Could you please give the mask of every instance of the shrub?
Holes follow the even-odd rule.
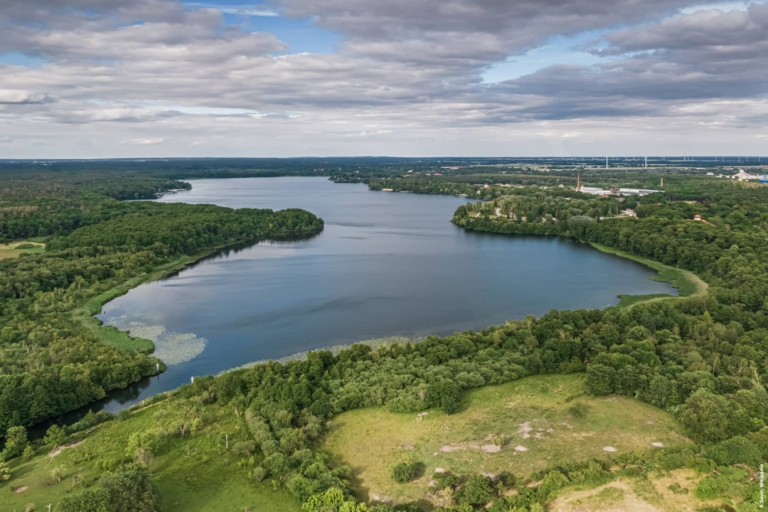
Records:
[[[30,459],[34,456],[36,452],[34,448],[30,445],[27,445],[23,452],[23,455],[24,459]]]
[[[460,499],[462,504],[473,505],[484,505],[493,497],[493,488],[491,479],[482,475],[475,474],[470,476],[463,488]]]
[[[267,475],[267,470],[260,466],[257,466],[252,472],[252,478],[257,482],[261,482]]]
[[[582,418],[586,416],[590,409],[590,406],[581,402],[578,402],[568,408],[568,412],[575,418]]]
[[[10,479],[11,475],[10,469],[7,463],[0,461],[0,482],[2,482],[6,481]]]
[[[124,409],[118,412],[116,419],[119,421],[124,421],[130,418],[131,417],[131,413],[128,409]]]
[[[748,483],[749,473],[738,468],[718,467],[718,474],[702,479],[698,484],[695,491],[696,498],[705,499],[710,499],[730,497],[741,497],[745,494]]]
[[[393,467],[391,472],[393,480],[398,483],[403,484],[407,483],[411,481],[415,478],[416,474],[416,469],[415,464],[401,462]]]
[[[729,466],[735,464],[746,464],[753,467],[759,466],[762,459],[762,454],[756,443],[750,439],[741,436],[737,436],[719,443],[707,450],[707,455],[721,466]]]
[[[434,473],[433,478],[435,486],[438,490],[442,490],[451,487],[455,487],[459,482],[459,478],[449,472],[445,472],[443,473]]]
[[[460,402],[456,397],[452,396],[444,396],[442,399],[441,405],[443,412],[450,415],[455,413],[459,411],[460,406]]]

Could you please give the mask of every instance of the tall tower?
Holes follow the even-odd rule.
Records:
[[[576,190],[577,192],[581,191],[580,178],[580,173],[577,173],[577,185]]]
[[[606,156],[606,161],[605,168],[608,169],[609,167],[608,160],[608,156]]]
[[[662,176],[660,182],[660,186],[662,189],[664,185],[664,181]]]

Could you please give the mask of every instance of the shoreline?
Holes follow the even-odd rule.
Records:
[[[654,260],[633,254],[597,243],[589,242],[590,245],[601,252],[632,260],[658,272],[652,279],[658,282],[665,282],[678,291],[678,295],[659,294],[641,295],[624,294],[618,295],[620,302],[614,307],[631,307],[637,304],[653,301],[704,296],[707,292],[709,285],[698,276],[692,272],[667,265]]]

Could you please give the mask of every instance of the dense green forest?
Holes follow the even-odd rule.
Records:
[[[740,501],[739,510],[757,510],[760,497],[759,483],[734,464],[753,469],[768,456],[768,396],[762,383],[768,376],[768,198],[765,187],[692,177],[677,180],[661,193],[639,198],[593,197],[563,188],[489,186],[474,196],[489,200],[459,207],[452,221],[463,228],[509,235],[522,234],[554,235],[598,243],[694,272],[710,284],[708,295],[636,303],[630,307],[555,312],[442,338],[429,337],[421,343],[377,347],[355,345],[335,356],[325,351],[311,352],[305,361],[263,364],[213,377],[205,377],[151,401],[173,400],[190,413],[187,420],[134,434],[131,454],[94,462],[116,471],[101,487],[68,501],[60,510],[77,503],[81,510],[101,510],[86,503],[110,503],[109,486],[127,474],[155,499],[145,475],[129,463],[151,460],[151,452],[204,426],[210,409],[232,408],[250,439],[239,446],[236,471],[246,472],[254,482],[268,481],[287,490],[307,511],[380,512],[419,510],[414,506],[365,505],[353,499],[352,469],[328,457],[318,446],[328,419],[344,411],[367,406],[385,406],[392,412],[415,412],[437,407],[449,414],[460,410],[463,390],[517,380],[527,375],[586,372],[588,389],[593,395],[621,394],[649,402],[674,414],[694,443],[681,450],[660,450],[580,462],[558,461],[536,475],[507,475],[496,484],[481,475],[464,475],[436,483],[454,490],[455,502],[441,510],[463,512],[488,508],[496,512],[541,510],[566,484],[605,482],[620,475],[688,467],[708,474],[696,490],[703,498],[729,495]],[[127,203],[133,210],[98,221],[108,228],[86,227],[50,238],[50,253],[7,261],[9,281],[3,285],[3,391],[0,412],[7,427],[29,422],[37,410],[56,409],[47,397],[89,398],[92,371],[77,373],[100,347],[69,324],[60,305],[79,301],[186,251],[203,248],[221,232],[245,236],[257,229],[261,237],[293,229],[318,229],[322,222],[304,211],[286,211],[281,224],[265,211],[242,212],[215,208],[194,213],[212,220],[193,229],[178,218],[178,209],[143,203]],[[150,361],[146,356],[109,351],[103,357],[125,357],[102,365],[112,379],[116,368],[130,368],[140,375]],[[19,440],[7,457],[20,455],[23,443]],[[628,207],[638,217],[626,217]],[[136,228],[146,224],[150,234]]]
[[[118,201],[127,198],[152,198],[168,189],[190,188],[188,184],[160,177],[93,173],[21,174],[2,180],[0,187],[0,239],[11,240],[30,238],[47,243],[43,254],[27,254],[15,259],[0,259],[0,430],[19,425],[28,425],[76,408],[103,397],[110,390],[123,387],[157,371],[157,361],[141,350],[123,350],[103,343],[72,314],[92,298],[137,276],[146,275],[162,265],[187,263],[219,247],[270,237],[317,232],[323,228],[322,220],[301,209],[279,211],[247,209],[236,210],[215,206]]]

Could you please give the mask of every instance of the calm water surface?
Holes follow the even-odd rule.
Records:
[[[162,202],[210,203],[230,207],[284,208],[301,207],[323,217],[326,229],[318,236],[296,241],[262,242],[243,249],[225,251],[163,281],[144,284],[106,305],[100,318],[106,323],[156,341],[158,356],[168,364],[168,372],[113,395],[97,406],[114,412],[142,399],[190,381],[190,377],[217,373],[253,361],[280,357],[315,348],[389,336],[412,337],[475,329],[557,309],[599,308],[617,303],[617,294],[676,293],[669,285],[652,281],[653,271],[632,261],[604,254],[585,245],[555,238],[502,236],[467,232],[449,223],[455,208],[467,201],[462,198],[368,191],[363,184],[335,184],[324,178],[254,178],[192,181],[192,190],[164,196]]]

